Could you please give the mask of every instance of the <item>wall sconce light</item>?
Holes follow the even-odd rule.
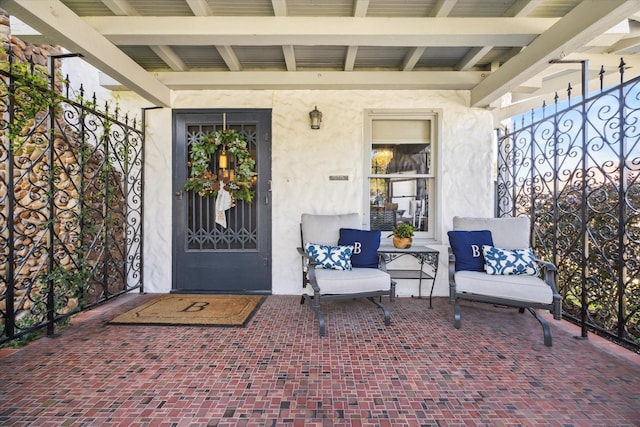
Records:
[[[317,105],[309,114],[311,126],[311,129],[318,129],[320,128],[320,124],[322,120],[322,113],[317,109]]]

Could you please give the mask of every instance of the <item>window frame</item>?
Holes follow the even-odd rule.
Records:
[[[441,213],[440,199],[440,160],[441,110],[435,109],[399,109],[377,110],[364,110],[364,124],[363,165],[364,169],[363,196],[364,227],[370,228],[371,217],[370,186],[371,179],[427,179],[429,201],[427,231],[417,231],[413,237],[436,241],[439,239],[440,211]],[[374,174],[371,170],[371,156],[373,145],[388,142],[396,144],[424,144],[424,141],[380,140],[374,140],[373,129],[373,124],[376,120],[385,121],[397,120],[401,121],[414,120],[418,121],[423,120],[430,122],[429,138],[430,150],[430,161],[429,174],[410,174],[404,173],[382,174]],[[392,230],[382,230],[383,236],[385,232]]]

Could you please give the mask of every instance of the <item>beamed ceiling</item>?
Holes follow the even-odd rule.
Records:
[[[471,106],[492,108],[506,94],[512,94],[513,111],[532,108],[524,101],[565,89],[569,82],[579,91],[581,63],[551,64],[551,60],[577,61],[588,60],[590,78],[597,79],[601,65],[615,83],[621,56],[629,67],[640,67],[637,57],[640,50],[640,0],[221,0],[0,0],[0,6],[20,21],[11,27],[14,34],[28,41],[61,45],[71,52],[80,54],[104,74],[103,84],[111,88],[122,87],[136,92],[154,105],[171,106],[171,90],[226,89],[453,89],[470,91]]]

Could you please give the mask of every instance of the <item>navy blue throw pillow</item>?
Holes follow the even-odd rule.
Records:
[[[449,240],[452,249],[455,256],[455,271],[484,271],[484,259],[482,249],[483,245],[493,246],[492,236],[490,230],[473,231],[455,230],[448,232]]]
[[[378,268],[378,251],[380,244],[381,234],[381,230],[364,230],[345,228],[339,229],[339,238],[338,245],[347,245],[355,247],[351,257],[352,266],[359,268]]]

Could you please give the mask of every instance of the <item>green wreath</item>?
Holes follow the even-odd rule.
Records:
[[[253,189],[255,173],[255,161],[251,156],[247,148],[247,144],[243,137],[234,130],[230,129],[204,135],[197,141],[191,143],[189,157],[187,164],[190,168],[190,175],[184,187],[184,191],[193,191],[204,197],[216,196],[220,188],[221,180],[224,185],[224,189],[229,192],[234,200],[252,201],[255,194]],[[220,149],[236,158],[233,178],[227,177],[219,177],[210,170],[212,156]]]

